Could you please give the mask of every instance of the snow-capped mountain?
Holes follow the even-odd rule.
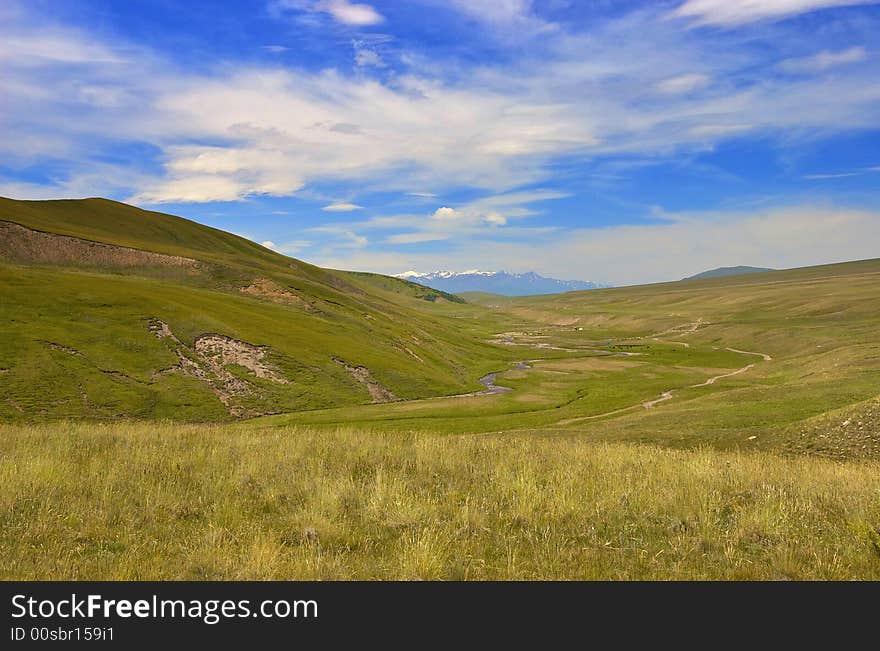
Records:
[[[437,271],[425,273],[410,270],[395,276],[439,290],[451,293],[479,291],[509,296],[519,296],[558,293],[577,290],[594,289],[607,286],[592,282],[573,280],[560,280],[542,276],[534,272],[520,273],[509,273],[502,271],[483,271],[474,269],[461,272],[447,271]]]

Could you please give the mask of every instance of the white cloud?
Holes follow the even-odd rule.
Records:
[[[842,173],[829,173],[813,174],[805,175],[804,178],[810,180],[822,180],[842,178],[846,178],[856,176],[860,176],[862,172],[846,172]]]
[[[437,209],[433,214],[433,218],[437,220],[446,220],[457,219],[461,217],[461,214],[454,209],[446,206],[444,206]]]
[[[98,42],[85,40],[74,30],[50,27],[40,33],[30,33],[18,35],[6,33],[0,41],[0,61],[9,62],[19,66],[38,65],[50,63],[97,64],[116,64],[125,62],[125,57]]]
[[[210,201],[237,201],[244,198],[247,194],[251,194],[251,190],[245,184],[228,177],[210,174],[189,175],[184,178],[170,179],[164,180],[160,183],[146,188],[131,198],[134,203],[162,203],[183,202],[202,203]]]
[[[504,226],[507,222],[507,218],[499,212],[495,211],[491,211],[485,215],[484,219],[486,223],[497,226]]]
[[[282,253],[289,255],[293,255],[303,250],[312,246],[313,242],[305,240],[295,240],[293,241],[287,242],[279,246],[277,250]]]
[[[342,246],[357,248],[364,248],[369,242],[368,238],[357,234],[351,231],[347,231],[343,233],[344,240],[345,240]]]
[[[279,54],[289,50],[289,48],[285,46],[280,45],[276,45],[266,45],[262,46],[262,49],[268,52],[275,54]]]
[[[868,56],[867,52],[864,47],[858,46],[837,51],[824,50],[813,56],[787,59],[781,62],[778,66],[783,71],[796,73],[815,72],[821,72],[830,68],[842,65],[864,61]]]
[[[429,179],[432,184],[455,183],[502,189],[544,176],[540,166],[532,163],[555,153],[574,151],[596,141],[574,112],[565,106],[526,101],[488,90],[448,87],[438,82],[413,78],[399,79],[396,89],[368,79],[349,79],[333,71],[312,75],[291,71],[246,69],[219,79],[191,79],[154,99],[161,115],[168,115],[166,138],[229,140],[228,146],[167,145],[169,180],[138,195],[140,200],[161,201],[197,200],[205,196],[201,174],[222,176],[217,200],[256,194],[292,194],[310,181],[325,178],[351,180],[383,177],[385,185],[411,187],[414,180]],[[183,194],[181,186],[190,175],[201,186],[198,192]],[[206,114],[204,106],[215,107]]]
[[[378,24],[384,21],[384,17],[370,5],[361,3],[354,3],[347,0],[274,0],[268,4],[272,12],[282,12],[289,9],[322,13],[328,14],[337,22],[347,25],[356,26],[368,26]]]
[[[710,79],[707,75],[698,73],[689,73],[664,79],[658,82],[656,86],[660,92],[670,94],[676,94],[687,93],[699,88],[705,87],[709,83]]]
[[[343,202],[338,203],[333,203],[323,207],[322,206],[322,210],[328,212],[349,212],[359,210],[363,208],[363,206],[351,203]]]
[[[694,18],[698,24],[708,24],[722,26],[736,26],[752,22],[771,19],[775,20],[827,8],[869,4],[873,4],[877,0],[685,0],[672,14],[677,17]]]
[[[370,66],[380,68],[387,67],[381,56],[374,50],[367,47],[360,43],[356,43],[354,48],[355,54],[354,60],[356,65],[360,67],[368,67]]]
[[[432,242],[446,240],[452,236],[448,233],[434,232],[413,232],[409,233],[401,233],[389,236],[384,241],[391,244],[406,244]]]
[[[260,243],[263,247],[274,250],[277,250],[278,246],[274,242],[270,240],[267,240]]]
[[[452,8],[477,20],[501,37],[522,39],[530,36],[534,36],[557,30],[558,26],[553,23],[543,20],[534,13],[531,0],[442,0],[436,4]]]
[[[367,4],[355,3],[348,2],[348,0],[321,0],[315,4],[319,10],[324,11],[330,14],[339,22],[350,25],[363,26],[378,24],[384,21],[383,16],[378,13],[373,7]]]
[[[810,180],[822,180],[844,178],[859,176],[867,174],[880,172],[880,166],[873,166],[844,172],[828,173],[817,173],[805,175],[804,178]]]

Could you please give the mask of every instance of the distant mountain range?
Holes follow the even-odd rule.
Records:
[[[713,278],[738,275],[760,272],[773,271],[775,269],[746,266],[736,266],[732,267],[722,267],[706,271],[683,279],[684,280],[692,280]]]
[[[395,276],[449,293],[476,292],[485,292],[508,296],[520,296],[558,293],[607,287],[593,282],[574,280],[560,280],[542,276],[534,272],[520,273],[511,273],[500,271],[467,270],[462,272],[440,271],[425,273],[408,271]]]

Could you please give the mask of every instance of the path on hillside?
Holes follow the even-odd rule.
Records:
[[[588,416],[579,417],[558,421],[556,425],[567,425],[579,422],[601,418],[618,414],[640,408],[651,409],[660,403],[672,399],[676,389],[663,391],[657,398],[607,412]],[[697,331],[700,326],[707,325],[701,316],[697,321],[675,326],[664,331],[643,337],[636,337],[636,339],[643,339],[648,338],[661,343],[677,344],[686,347],[691,347],[687,342],[663,341],[657,337],[667,334],[677,333],[681,336],[690,334]],[[755,367],[754,362],[734,371],[712,377],[698,384],[690,385],[685,388],[699,388],[712,385],[721,379],[738,375],[746,372]],[[761,356],[764,361],[772,361],[772,356],[761,352],[747,351],[731,348],[724,348],[726,350],[740,354]]]

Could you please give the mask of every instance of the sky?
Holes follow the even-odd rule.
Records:
[[[393,0],[261,0],[234,2],[155,0],[1,0],[0,5],[0,195],[22,199],[106,197],[178,215],[242,235],[268,247],[322,266],[380,272],[482,269],[526,272],[619,285],[672,280],[718,266],[748,265],[781,268],[880,256],[880,3],[868,0]]]

